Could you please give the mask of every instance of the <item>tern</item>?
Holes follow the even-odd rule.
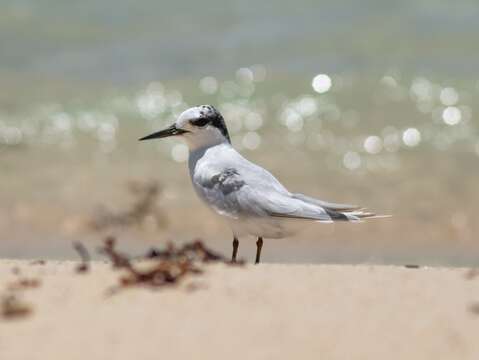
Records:
[[[298,193],[291,193],[267,170],[249,161],[233,148],[223,116],[210,104],[190,108],[180,114],[176,122],[167,128],[144,137],[138,140],[149,140],[176,136],[184,139],[189,148],[188,166],[192,184],[199,198],[217,214],[227,222],[233,232],[233,245],[232,262],[236,261],[239,244],[239,237],[249,235],[257,238],[256,265],[260,262],[263,238],[275,239],[293,235],[303,228],[306,222],[332,223],[338,221],[358,222],[365,218],[380,217],[358,206],[327,202]]]

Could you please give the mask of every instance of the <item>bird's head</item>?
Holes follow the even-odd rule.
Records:
[[[176,122],[167,128],[144,137],[139,140],[145,140],[163,138],[173,136],[180,136],[184,138],[191,150],[206,146],[210,146],[226,142],[230,143],[230,138],[222,115],[211,105],[203,105],[190,108],[181,113]]]

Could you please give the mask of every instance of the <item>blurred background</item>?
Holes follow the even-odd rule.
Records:
[[[189,106],[208,103],[217,107],[225,117],[234,145],[248,158],[265,166],[291,190],[331,201],[360,204],[394,217],[360,224],[314,225],[295,238],[265,241],[264,260],[272,262],[369,263],[444,265],[478,265],[477,214],[479,207],[476,187],[479,173],[479,65],[479,5],[473,0],[442,2],[427,0],[338,2],[318,1],[177,1],[173,2],[120,0],[110,1],[3,0],[0,5],[0,256],[18,258],[77,258],[70,245],[75,239],[93,247],[107,234],[116,234],[123,248],[135,251],[171,241],[180,243],[199,237],[215,249],[230,254],[231,232],[205,209],[193,193],[185,162],[189,153],[183,143],[173,140],[139,143],[136,139],[173,122],[178,114]],[[240,240],[240,256],[252,260],[255,238]]]

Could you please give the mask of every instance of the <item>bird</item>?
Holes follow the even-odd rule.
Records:
[[[243,157],[233,146],[224,118],[213,105],[200,105],[188,109],[181,113],[175,122],[167,128],[142,137],[140,141],[170,137],[180,137],[185,141],[189,149],[188,166],[192,184],[197,195],[216,214],[227,222],[233,233],[233,249],[231,261],[236,263],[239,245],[239,238],[243,236],[253,236],[257,238],[255,264],[260,263],[263,239],[275,239],[295,235],[309,222],[328,223],[341,221],[358,222],[365,218],[383,217],[367,211],[360,206],[334,203],[321,200],[299,193],[290,192],[267,170]]]

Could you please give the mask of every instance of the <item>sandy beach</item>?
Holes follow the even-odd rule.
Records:
[[[204,274],[187,277],[177,286],[155,290],[143,287],[128,288],[111,295],[109,290],[118,283],[119,271],[112,270],[110,264],[95,262],[88,273],[75,273],[76,262],[35,262],[23,260],[0,260],[0,293],[5,297],[9,286],[22,279],[37,279],[39,284],[16,292],[18,299],[31,307],[31,313],[22,317],[0,318],[0,358],[9,360],[26,359],[178,359],[206,358],[213,359],[476,359],[479,354],[477,304],[479,300],[479,280],[471,270],[463,268],[412,268],[384,266],[306,265],[272,265],[234,267],[221,264],[207,265]]]

